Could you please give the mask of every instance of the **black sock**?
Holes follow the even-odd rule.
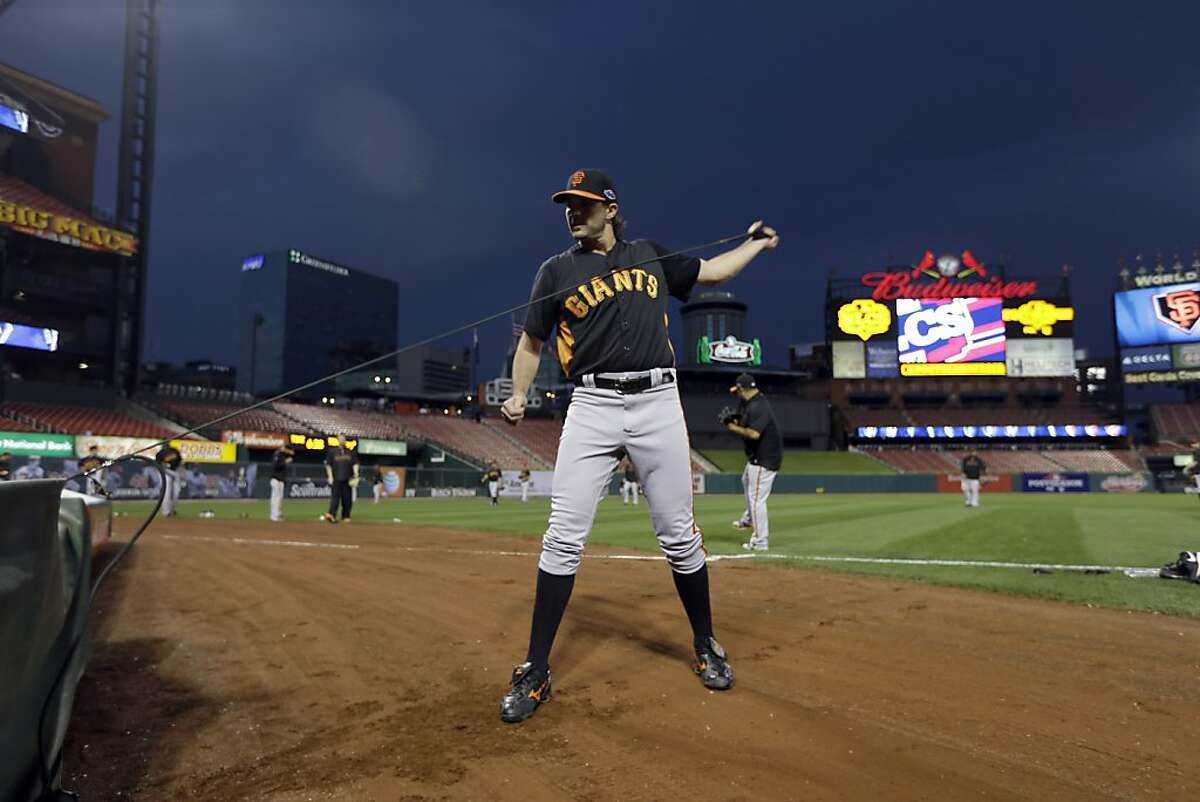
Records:
[[[713,629],[710,602],[708,574],[707,565],[703,565],[700,570],[690,574],[683,574],[672,571],[674,582],[692,628],[695,647],[707,643],[708,638],[713,637]]]
[[[534,668],[544,670],[549,667],[549,655],[560,623],[571,595],[575,578],[574,574],[562,576],[549,573],[539,569],[527,660],[533,664]]]

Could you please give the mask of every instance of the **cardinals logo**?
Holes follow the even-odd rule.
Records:
[[[920,262],[914,266],[912,273],[913,279],[923,275],[936,279],[940,277],[961,279],[974,275],[983,278],[987,276],[987,271],[983,263],[979,262],[969,250],[965,250],[959,255],[947,254],[940,257],[935,257],[932,251],[926,251]]]

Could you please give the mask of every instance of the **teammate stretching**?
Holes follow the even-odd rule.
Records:
[[[713,633],[705,552],[693,515],[689,441],[676,382],[673,352],[667,331],[667,294],[686,301],[695,284],[717,285],[737,275],[758,254],[779,244],[773,230],[763,229],[768,238],[750,240],[710,260],[668,255],[669,250],[648,240],[624,241],[616,189],[608,177],[593,168],[573,172],[566,188],[552,199],[565,205],[566,224],[577,245],[547,260],[536,274],[524,328],[513,362],[513,396],[502,404],[504,419],[516,424],[524,415],[526,398],[544,343],[556,332],[556,354],[575,387],[560,439],[553,480],[550,515],[539,564],[527,661],[515,667],[509,689],[501,701],[501,720],[512,723],[528,719],[551,693],[550,650],[573,588],[574,579],[599,501],[622,451],[627,453],[641,480],[657,537],[672,570],[674,581],[694,634],[695,669],[706,688],[724,690],[733,685],[733,673]]]

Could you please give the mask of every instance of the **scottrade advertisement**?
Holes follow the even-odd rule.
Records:
[[[1033,474],[1022,474],[1021,485],[1022,492],[1064,493],[1069,492],[1088,492],[1090,488],[1089,475],[1085,473],[1061,473]]]
[[[1200,341],[1200,282],[1118,292],[1114,297],[1117,330],[1120,345],[1126,347],[1182,342]]]
[[[897,319],[899,334],[897,341],[901,376],[1005,375],[1005,324],[1002,317],[1003,301],[997,298],[954,298],[950,299],[922,300],[900,299],[896,301]]]

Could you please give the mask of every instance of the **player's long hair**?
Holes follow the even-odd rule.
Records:
[[[622,216],[618,213],[611,222],[613,230],[614,236],[617,240],[623,240],[626,227],[626,222]]]

